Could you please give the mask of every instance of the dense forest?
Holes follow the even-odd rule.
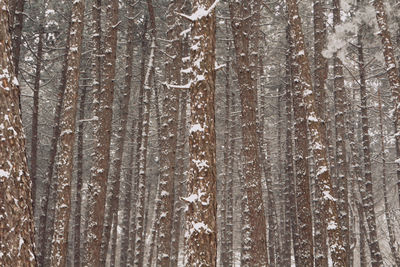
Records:
[[[93,266],[148,266],[213,266],[326,267],[331,266],[400,267],[400,28],[400,0],[309,0],[305,1],[215,0],[0,0],[0,266]]]

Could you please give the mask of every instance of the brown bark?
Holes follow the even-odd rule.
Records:
[[[25,140],[22,123],[21,116],[18,82],[15,74],[12,60],[11,37],[9,33],[8,10],[8,0],[0,1],[0,138],[0,157],[2,161],[0,165],[0,211],[0,266],[36,266],[36,261],[34,253],[34,223],[31,193],[31,181],[28,172],[25,150]]]
[[[74,250],[73,254],[74,260],[74,266],[80,266],[81,262],[81,219],[82,193],[81,195],[83,180],[83,147],[84,143],[83,139],[84,133],[84,122],[82,121],[85,117],[85,104],[87,91],[88,89],[86,73],[83,73],[83,84],[80,93],[79,115],[78,116],[79,123],[78,127],[77,150],[77,158],[76,162],[77,164],[76,187],[75,203],[74,224]]]
[[[25,0],[14,0],[14,11],[12,15],[12,24],[9,24],[12,30],[12,47],[13,61],[15,70],[15,74],[18,78],[19,71],[20,53],[22,41],[22,33],[24,17],[24,8]]]
[[[252,12],[257,10],[258,3],[256,3],[256,9],[252,11],[252,3],[245,1],[241,2],[243,3],[233,2],[229,4],[232,28],[236,53],[237,74],[239,81],[241,101],[242,127],[242,150],[244,166],[244,182],[246,201],[249,207],[242,211],[248,213],[242,215],[244,220],[242,243],[242,250],[244,254],[241,258],[243,266],[251,266],[258,265],[263,266],[267,265],[266,226],[266,221],[261,188],[261,173],[259,151],[259,142],[257,132],[256,117],[257,97],[257,71],[253,68],[258,65],[258,53],[257,38],[251,36],[259,33],[252,30],[253,24],[253,19],[247,19],[252,17],[260,15]]]
[[[52,245],[51,262],[51,266],[64,266],[66,262],[69,224],[69,220],[71,209],[71,186],[73,166],[73,150],[75,139],[75,127],[77,107],[77,98],[79,82],[80,62],[83,27],[84,5],[84,1],[74,1],[72,9],[72,23],[70,35],[70,47],[68,53],[68,62],[66,88],[65,98],[63,104],[61,126],[59,160],[59,167],[57,171],[58,177],[58,184],[56,210],[54,232]]]
[[[181,84],[181,77],[180,73],[182,64],[182,44],[180,34],[182,30],[181,23],[176,15],[176,12],[181,12],[183,3],[181,0],[175,0],[170,3],[166,16],[167,22],[169,28],[167,32],[167,38],[170,42],[166,49],[166,54],[170,55],[172,60],[168,60],[165,66],[166,80],[168,85],[164,87],[165,91],[163,102],[163,115],[161,119],[161,153],[160,157],[161,171],[159,197],[160,203],[159,232],[157,265],[166,266],[170,263],[171,241],[172,236],[171,234],[173,217],[174,197],[174,190],[175,170],[177,138],[179,99],[177,90],[169,87],[169,85],[177,85]]]
[[[382,39],[383,51],[386,66],[386,70],[395,106],[394,118],[395,129],[396,147],[396,151],[397,159],[400,159],[400,136],[399,132],[400,122],[400,82],[399,71],[395,56],[391,39],[391,34],[388,27],[387,17],[383,2],[383,0],[374,0],[373,2],[376,12],[376,16],[378,24],[380,31],[380,35]],[[400,160],[397,164],[397,181],[399,202],[400,204]]]
[[[193,15],[189,17],[191,21],[191,39],[190,60],[191,75],[190,80],[191,118],[191,127],[189,135],[189,173],[187,183],[187,197],[184,199],[187,203],[185,235],[185,266],[216,266],[217,252],[217,220],[216,197],[216,146],[214,101],[215,97],[215,47],[216,21],[214,0],[195,0],[192,7]]]

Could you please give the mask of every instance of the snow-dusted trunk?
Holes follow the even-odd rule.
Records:
[[[150,34],[151,38],[150,45],[150,52],[148,64],[144,78],[143,87],[144,92],[143,99],[143,120],[142,125],[143,125],[140,151],[139,168],[139,173],[137,187],[136,216],[135,244],[134,255],[134,266],[142,266],[144,258],[145,234],[145,210],[146,188],[146,179],[147,159],[148,143],[150,120],[150,107],[152,88],[152,76],[154,72],[154,66],[156,43],[156,30],[154,13],[151,0],[147,0],[150,19]]]
[[[185,173],[185,154],[186,125],[186,121],[187,113],[186,115],[187,105],[187,92],[183,90],[180,94],[180,112],[179,133],[177,151],[178,154],[176,164],[177,167],[175,177],[177,184],[175,185],[176,189],[175,195],[174,214],[174,219],[172,232],[171,245],[171,255],[170,266],[178,266],[179,245],[180,241],[182,225],[182,214],[183,208],[181,198],[184,194],[185,178],[184,171]]]
[[[360,79],[360,88],[361,110],[362,136],[362,140],[364,167],[364,176],[365,190],[363,184],[360,185],[363,209],[366,214],[366,219],[369,230],[369,237],[370,241],[368,245],[371,253],[372,267],[383,266],[383,262],[378,241],[376,219],[374,207],[373,190],[373,184],[371,168],[370,144],[369,127],[369,122],[367,100],[366,75],[363,50],[362,35],[362,31],[359,29],[358,36],[358,60]]]
[[[75,130],[77,107],[77,102],[79,82],[80,66],[81,49],[84,21],[84,1],[77,0],[73,2],[72,11],[72,22],[70,34],[70,46],[68,52],[68,62],[65,98],[63,104],[61,120],[60,147],[58,155],[58,171],[57,169],[58,182],[54,231],[51,254],[51,266],[64,266],[66,262],[67,252],[69,221],[71,210],[71,185],[73,170],[73,154],[75,139]]]
[[[194,0],[192,8],[194,13],[187,17],[191,20],[190,61],[190,75],[191,125],[189,136],[189,171],[187,183],[187,195],[184,199],[187,203],[185,234],[185,266],[216,266],[217,252],[217,223],[216,178],[216,145],[214,100],[215,96],[215,50],[216,18],[214,9],[218,1],[210,0]]]
[[[296,193],[297,201],[300,244],[300,258],[303,266],[313,266],[313,242],[311,232],[312,232],[309,187],[309,176],[307,162],[307,126],[309,132],[312,151],[315,160],[316,180],[316,184],[322,195],[322,216],[326,221],[328,236],[329,247],[334,266],[347,266],[346,252],[343,246],[343,241],[339,226],[338,211],[338,204],[333,196],[333,191],[331,177],[329,171],[329,165],[327,159],[327,143],[322,137],[324,132],[326,132],[324,121],[316,111],[316,107],[311,78],[311,74],[304,42],[304,37],[296,1],[292,0],[287,0],[290,28],[290,35],[294,43],[293,58],[292,74],[294,79],[293,87],[296,137],[295,141],[296,147],[296,151],[300,152],[296,158],[296,165],[297,189]]]
[[[285,161],[285,170],[284,193],[283,191],[285,207],[285,233],[282,244],[284,248],[282,256],[282,266],[291,266],[291,258],[292,236],[293,238],[293,243],[294,247],[299,242],[296,239],[296,228],[295,230],[296,222],[296,208],[294,194],[294,173],[293,166],[292,131],[293,126],[292,119],[292,98],[291,93],[292,89],[291,72],[291,50],[288,46],[286,56],[285,75],[286,79],[284,99],[285,103],[286,120]],[[287,29],[287,40],[289,43],[289,34]],[[295,254],[298,249],[294,248]]]
[[[359,224],[359,238],[360,248],[359,246],[360,254],[360,267],[367,267],[367,260],[365,248],[366,237],[367,233],[366,234],[365,224],[364,213],[363,208],[361,203],[358,204]]]
[[[39,110],[39,96],[40,86],[41,72],[43,57],[43,53],[44,21],[45,12],[44,7],[40,14],[40,20],[38,41],[36,58],[35,73],[34,85],[33,90],[33,105],[31,141],[30,172],[32,183],[32,196],[34,215],[37,209],[36,204],[37,178],[37,163],[38,141],[38,132]]]
[[[388,199],[387,184],[387,177],[386,154],[386,150],[384,130],[383,126],[384,120],[384,116],[382,108],[381,88],[378,88],[378,98],[379,120],[380,142],[381,149],[380,154],[382,162],[382,182],[384,205],[384,210],[388,233],[389,239],[389,245],[392,255],[392,256],[396,263],[397,267],[400,267],[400,256],[396,249],[396,242],[395,235],[390,213],[390,208]]]
[[[347,263],[350,259],[350,250],[349,219],[350,215],[349,212],[348,189],[348,167],[346,147],[346,132],[345,117],[347,106],[347,98],[344,85],[343,64],[337,53],[333,53],[334,61],[334,92],[335,114],[336,151],[336,162],[337,184],[337,193],[339,213],[339,228],[341,229],[343,244],[346,251]],[[340,4],[340,0],[333,0],[333,20],[334,32],[337,26],[341,25]]]
[[[323,49],[325,49],[327,40],[326,17],[325,10],[326,0],[313,0],[314,26],[314,88],[316,104],[316,111],[320,116],[322,120],[326,120],[325,104],[326,100],[326,82],[328,71],[328,61],[322,54]],[[325,219],[322,215],[322,192],[320,191],[318,186],[315,187],[314,225],[315,229],[314,234],[315,260],[315,265],[323,267],[328,265],[328,258],[327,235],[326,223]],[[327,134],[326,130],[320,133],[323,144],[328,144]]]
[[[229,3],[232,30],[233,34],[236,53],[237,74],[239,80],[241,105],[242,137],[242,147],[244,183],[244,202],[247,202],[247,207],[242,210],[243,227],[242,232],[242,257],[241,255],[242,266],[267,265],[266,222],[264,206],[262,198],[261,171],[256,119],[257,115],[257,71],[254,71],[254,66],[258,66],[258,48],[255,42],[258,38],[250,35],[259,34],[253,31],[253,19],[250,19],[253,14],[252,3],[246,1],[240,2],[233,2]]]
[[[24,18],[25,14],[24,13],[24,8],[25,0],[12,0],[10,1],[15,3],[13,3],[14,9],[14,11],[12,15],[11,23],[9,23],[9,28],[10,26],[12,37],[12,53],[15,72],[16,77],[18,77],[19,71],[20,54],[22,41],[22,34]]]
[[[83,84],[80,91],[80,99],[78,119],[79,121],[78,129],[77,146],[77,158],[76,162],[77,166],[76,182],[75,199],[74,224],[73,228],[74,234],[74,250],[73,252],[74,266],[80,266],[81,262],[81,215],[82,197],[83,173],[83,147],[84,143],[83,139],[84,135],[84,124],[83,120],[85,119],[85,104],[88,87],[87,84],[87,76],[85,71],[83,74]]]
[[[395,106],[394,114],[395,132],[396,143],[397,167],[397,179],[399,203],[400,203],[400,136],[399,132],[400,130],[400,79],[398,66],[397,64],[391,39],[391,34],[388,27],[387,17],[384,5],[382,0],[374,0],[373,2],[376,12],[376,16],[378,24],[380,31],[379,33],[382,39],[383,48],[383,53],[385,61],[386,66],[386,70],[392,94],[393,101]]]
[[[67,35],[66,45],[62,68],[60,85],[57,96],[57,103],[55,111],[53,131],[50,148],[49,157],[49,163],[45,178],[42,185],[43,191],[41,199],[41,207],[42,211],[40,217],[39,222],[38,239],[39,237],[38,258],[38,266],[45,266],[49,265],[51,239],[53,235],[54,211],[54,203],[50,203],[50,199],[55,200],[56,198],[56,181],[53,180],[54,166],[58,149],[58,141],[60,137],[60,127],[61,115],[65,92],[67,74],[69,43],[70,35]],[[68,32],[70,31],[71,25],[71,13],[69,16]]]
[[[34,254],[34,222],[31,193],[31,181],[28,173],[28,169],[25,152],[25,135],[23,129],[21,117],[18,82],[15,74],[12,60],[11,39],[8,19],[9,13],[7,0],[0,1],[0,122],[0,156],[1,160],[0,169],[0,251],[0,266],[36,266],[36,260]]]
[[[182,43],[180,34],[182,30],[181,23],[178,16],[176,16],[176,12],[181,12],[183,3],[181,0],[174,0],[169,4],[166,16],[168,27],[167,34],[167,38],[170,42],[166,48],[166,53],[172,57],[166,62],[165,69],[166,80],[167,84],[164,88],[163,109],[163,115],[161,119],[161,153],[160,157],[161,171],[159,197],[160,202],[159,233],[157,260],[157,265],[162,266],[166,266],[170,263],[172,222],[173,220],[174,194],[175,169],[177,138],[178,117],[179,103],[179,92],[174,88],[169,86],[181,85],[181,77],[180,73],[182,64]]]
[[[117,34],[118,12],[118,0],[106,0],[106,14],[108,18],[106,25],[106,31],[104,41],[104,62],[102,65],[102,80],[100,88],[95,99],[99,102],[94,105],[94,112],[96,120],[94,127],[94,135],[95,143],[92,158],[91,176],[88,185],[88,228],[87,247],[86,245],[87,261],[84,263],[90,266],[102,266],[102,257],[101,244],[104,220],[107,185],[107,180],[109,171],[110,149],[110,144],[112,128],[112,110],[114,91],[114,85],[116,62]]]

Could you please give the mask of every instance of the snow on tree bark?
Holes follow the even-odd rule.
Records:
[[[0,159],[1,157],[0,169],[0,266],[36,266],[36,261],[34,253],[34,236],[33,213],[31,193],[31,181],[29,177],[25,151],[25,135],[23,130],[21,117],[18,81],[15,74],[12,58],[12,43],[9,31],[9,21],[8,0],[1,0],[0,3]]]
[[[189,134],[189,174],[187,182],[187,197],[182,199],[187,202],[185,236],[185,266],[216,266],[217,242],[216,175],[216,145],[214,100],[215,96],[215,48],[216,20],[214,8],[219,1],[207,0],[195,0],[192,7],[193,11],[192,16],[185,16],[191,21],[190,60],[191,75],[190,79],[191,119],[191,126]]]
[[[256,114],[257,100],[257,71],[254,72],[254,66],[258,66],[258,45],[254,42],[258,39],[251,36],[258,33],[251,29],[256,25],[252,25],[254,14],[252,8],[253,3],[244,0],[242,3],[232,1],[229,4],[231,23],[236,54],[237,75],[239,80],[241,105],[242,139],[242,153],[244,162],[243,171],[244,176],[245,200],[247,207],[242,210],[243,226],[241,262],[243,266],[266,266],[268,261],[267,256],[266,233],[266,222],[264,206],[262,198],[261,174],[259,148],[259,142],[257,132]]]
[[[308,266],[313,266],[313,246],[310,203],[309,184],[309,173],[307,163],[307,127],[310,134],[311,146],[315,161],[316,175],[316,183],[322,194],[322,217],[325,218],[328,235],[329,247],[334,266],[347,266],[346,252],[343,245],[343,241],[339,226],[337,201],[334,197],[331,178],[327,158],[327,145],[322,138],[323,134],[326,130],[320,115],[316,113],[315,100],[312,85],[311,74],[304,42],[304,37],[296,1],[292,0],[287,0],[291,39],[294,43],[292,73],[293,77],[295,125],[297,135],[295,140],[297,155],[295,156],[297,185],[296,197],[298,213],[297,218],[299,226],[300,248],[301,251],[300,256],[301,265]]]
[[[73,166],[73,151],[75,139],[75,128],[77,108],[77,101],[79,82],[82,37],[84,22],[84,2],[80,0],[76,0],[73,4],[72,11],[72,22],[70,34],[70,47],[68,53],[68,62],[65,98],[63,104],[61,124],[60,145],[57,175],[58,181],[56,209],[54,231],[51,254],[51,266],[64,266],[66,262],[69,224],[69,219],[71,211],[71,186]]]
[[[108,18],[106,25],[106,31],[104,39],[104,59],[103,68],[101,74],[102,78],[100,91],[96,92],[96,100],[99,102],[94,105],[94,110],[96,121],[94,128],[94,136],[95,140],[94,151],[92,155],[92,162],[91,175],[88,186],[88,233],[86,251],[86,264],[90,266],[101,266],[101,244],[104,222],[106,194],[107,190],[107,180],[109,172],[110,160],[110,146],[112,127],[112,119],[113,109],[112,111],[115,81],[116,57],[118,22],[118,0],[106,0],[106,14]]]

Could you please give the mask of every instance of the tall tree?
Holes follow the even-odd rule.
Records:
[[[175,169],[177,141],[178,115],[179,103],[179,92],[174,88],[168,86],[164,86],[165,90],[163,102],[163,115],[161,119],[161,151],[160,160],[161,174],[159,186],[159,200],[161,201],[159,223],[159,233],[157,265],[164,266],[169,266],[171,249],[170,249],[172,234],[171,236],[173,218]],[[179,0],[174,0],[169,4],[166,16],[168,27],[167,34],[167,38],[170,42],[166,48],[166,52],[170,57],[165,66],[166,82],[170,85],[178,85],[182,82],[180,73],[182,64],[182,43],[180,35],[182,29],[180,20],[175,13],[182,10],[183,1]]]
[[[383,0],[374,0],[373,2],[376,12],[376,17],[380,31],[379,33],[381,37],[383,48],[383,53],[385,61],[386,67],[386,72],[388,77],[394,103],[395,107],[394,117],[395,128],[396,148],[396,153],[398,160],[400,157],[400,136],[399,132],[400,126],[400,82],[399,71],[394,52],[391,38],[391,34],[389,30],[387,17],[385,9]],[[397,181],[399,202],[400,204],[400,160],[397,164]]]
[[[31,181],[28,172],[25,150],[25,137],[22,125],[18,83],[14,69],[14,65],[12,59],[12,43],[10,34],[8,16],[9,18],[8,0],[1,0],[0,3],[0,140],[0,156],[1,160],[0,167],[0,207],[0,266],[36,266],[36,261],[34,253],[34,237],[33,214],[31,192]]]
[[[91,176],[89,181],[88,218],[88,237],[86,249],[87,259],[85,263],[91,266],[100,266],[101,256],[100,250],[103,230],[108,175],[110,163],[110,146],[112,127],[112,110],[115,82],[116,58],[118,22],[118,0],[107,0],[105,4],[106,6],[106,15],[108,18],[106,26],[106,33],[104,39],[104,60],[102,74],[101,90],[96,92],[95,98],[99,102],[94,107],[96,122],[94,129],[95,145],[92,162]]]
[[[245,242],[242,248],[245,255],[242,256],[242,264],[246,266],[251,266],[258,265],[263,266],[267,265],[266,226],[266,220],[262,198],[261,183],[261,173],[259,151],[259,142],[257,132],[256,114],[257,100],[257,71],[254,71],[254,66],[258,66],[258,58],[254,56],[258,54],[258,47],[254,42],[258,39],[250,36],[259,33],[252,30],[253,26],[251,17],[256,15],[252,11],[253,1],[244,1],[240,3],[232,0],[229,4],[232,29],[236,54],[237,73],[239,81],[241,101],[242,127],[242,150],[244,162],[244,167],[243,171],[244,177],[245,196],[247,197],[248,208],[243,211],[247,213],[242,215],[244,219],[243,232],[247,237],[241,242]],[[250,54],[255,54],[250,61]]]
[[[193,11],[192,15],[186,16],[191,22],[191,38],[190,61],[191,75],[190,79],[191,125],[189,136],[189,174],[187,182],[187,195],[185,199],[188,205],[186,213],[185,244],[185,266],[216,266],[217,242],[217,235],[216,182],[216,146],[215,123],[215,50],[216,18],[214,9],[218,1],[208,0],[195,0],[192,7]]]
[[[68,53],[68,62],[65,98],[63,104],[61,124],[60,144],[58,168],[57,172],[58,178],[58,183],[56,209],[54,232],[52,244],[51,263],[52,266],[64,266],[66,262],[67,252],[67,247],[69,224],[69,220],[71,209],[71,186],[73,167],[73,151],[75,139],[75,127],[77,108],[77,101],[79,82],[80,67],[81,47],[84,23],[83,22],[85,6],[83,0],[77,0],[73,2],[72,11],[72,22],[70,34],[70,45]]]

